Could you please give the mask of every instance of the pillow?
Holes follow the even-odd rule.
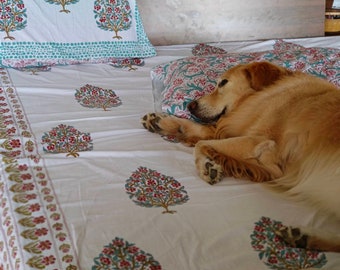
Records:
[[[193,118],[187,108],[187,104],[193,100],[213,91],[218,77],[226,70],[238,64],[266,60],[293,70],[298,70],[316,75],[320,77],[325,78],[337,85],[340,86],[340,50],[336,49],[320,48],[305,48],[299,45],[279,40],[275,42],[273,50],[251,53],[230,53],[222,52],[219,54],[215,54],[215,49],[211,55],[199,56],[193,56],[177,60],[157,66],[152,69],[151,73],[155,111],[159,112],[161,111],[184,118]]]
[[[281,66],[282,65],[293,70],[298,70],[309,73],[328,80],[338,86],[340,86],[340,50],[335,48],[311,47],[307,48],[300,45],[285,41],[281,40],[277,40],[273,46],[275,55],[282,61]]]
[[[48,65],[108,62],[114,58],[141,58],[154,56],[156,53],[154,48],[149,41],[144,31],[137,5],[136,0],[105,0],[81,1],[77,0],[69,1],[40,0],[20,1],[16,4],[11,1],[0,1],[0,16],[7,19],[1,19],[0,34],[1,41],[0,46],[0,65],[4,67],[12,67],[41,66]]]
[[[166,112],[184,118],[191,118],[190,112],[186,108],[191,101],[213,91],[218,77],[226,70],[240,63],[247,63],[253,61],[259,61],[272,58],[274,54],[270,51],[265,52],[247,53],[237,54],[239,53],[215,54],[211,56],[194,56],[172,61],[168,63],[154,67],[151,71],[152,84],[153,88],[154,106],[156,112]]]

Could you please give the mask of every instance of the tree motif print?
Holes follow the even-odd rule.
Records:
[[[27,17],[25,5],[24,6],[23,0],[8,0],[4,1],[0,1],[0,31],[7,33],[4,39],[14,40],[15,38],[14,37],[10,35],[10,32],[21,30],[25,28],[27,24]]]
[[[125,31],[131,28],[132,22],[132,13],[130,5],[128,0],[95,0],[94,5],[94,9],[95,17],[98,28],[107,31],[113,31],[115,34],[112,39],[122,39],[122,37],[118,35],[118,31]]]
[[[290,269],[322,268],[327,262],[325,254],[317,251],[308,250],[296,248],[292,248],[276,235],[274,232],[283,226],[281,222],[272,220],[266,217],[262,217],[259,221],[255,223],[254,231],[251,235],[251,245],[258,253],[260,259],[271,269],[283,270]]]
[[[138,69],[134,67],[132,66],[143,66],[145,63],[143,59],[139,58],[124,58],[122,59],[118,58],[114,58],[110,63],[111,66],[118,68],[128,68],[129,71],[133,71]]]
[[[192,54],[195,56],[204,56],[219,55],[228,54],[226,53],[228,52],[221,48],[209,45],[204,43],[201,43],[197,45],[192,49]]]
[[[56,127],[52,128],[49,132],[45,132],[42,137],[42,144],[47,145],[43,147],[43,150],[48,153],[67,153],[66,157],[67,156],[79,157],[78,152],[83,151],[89,151],[93,149],[92,139],[89,133],[83,133],[78,130],[72,126],[68,126],[63,124],[61,124]]]
[[[130,199],[135,198],[133,200],[137,205],[147,207],[162,207],[165,209],[162,213],[168,213],[172,214],[177,211],[169,210],[169,206],[181,204],[186,203],[189,199],[187,193],[182,185],[172,177],[163,175],[155,170],[152,170],[145,167],[140,167],[134,172],[133,172],[129,179],[127,179],[125,187],[126,191],[130,198]]]
[[[92,266],[92,270],[100,270],[105,269],[116,270],[120,269],[139,270],[161,270],[162,268],[158,261],[155,260],[151,254],[145,252],[139,248],[134,244],[124,240],[124,239],[117,237],[113,241],[105,246],[100,255],[94,259],[94,265]]]
[[[92,108],[101,108],[105,111],[109,108],[118,106],[122,104],[121,101],[114,91],[110,89],[105,89],[87,84],[86,85],[76,90],[75,97],[75,98],[82,106]]]
[[[62,10],[61,8],[60,12],[69,13],[70,13],[70,11],[66,9],[66,5],[78,3],[76,2],[79,2],[79,0],[44,0],[48,3],[57,5],[61,5],[62,6]]]
[[[28,72],[32,75],[38,75],[40,71],[41,72],[44,72],[51,71],[51,66],[27,66],[23,67],[15,68],[14,69],[24,72]]]

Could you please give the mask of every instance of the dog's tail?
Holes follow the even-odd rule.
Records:
[[[290,172],[285,176],[275,180],[266,184],[270,189],[273,189],[300,201],[306,202],[310,205],[319,210],[326,211],[340,219],[340,148],[332,147],[325,147],[321,146],[309,152],[305,155],[300,164],[292,164]],[[316,231],[305,233],[297,228],[291,230],[298,229],[295,233],[300,232],[298,238],[295,242],[303,237],[304,239],[302,247],[327,251],[340,252],[340,238],[334,235],[328,236],[323,232]],[[286,239],[288,243],[292,241],[291,239]],[[284,234],[289,237],[289,232]],[[290,237],[294,234],[292,231]]]

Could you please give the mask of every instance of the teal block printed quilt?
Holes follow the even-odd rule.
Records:
[[[156,52],[145,33],[136,2],[135,0],[97,0],[85,1],[73,0],[69,1],[55,0],[32,0],[28,1],[18,0],[0,1],[0,66],[5,67],[11,67],[20,68],[28,66],[41,66],[63,64],[70,64],[107,62],[116,58],[141,58],[154,56]]]

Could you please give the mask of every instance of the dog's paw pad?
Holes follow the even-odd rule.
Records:
[[[223,177],[223,171],[222,166],[216,163],[210,159],[206,159],[204,166],[203,172],[201,172],[201,178],[207,182],[212,185],[217,183],[221,181]]]
[[[309,235],[303,233],[300,228],[295,228],[290,226],[288,227],[284,226],[280,228],[281,229],[275,231],[275,234],[288,244],[293,247],[300,248],[307,248]]]
[[[162,129],[159,127],[158,123],[159,123],[161,119],[165,117],[165,115],[161,114],[154,113],[150,113],[145,115],[144,115],[141,120],[141,122],[144,128],[151,132],[155,133],[159,133]]]

